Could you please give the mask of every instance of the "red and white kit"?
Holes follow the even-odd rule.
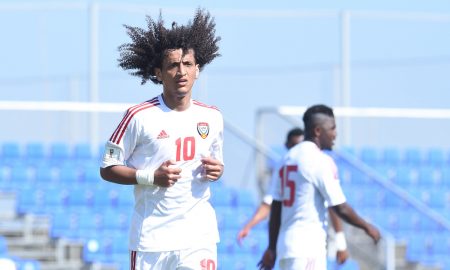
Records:
[[[208,201],[210,197],[210,181],[202,177],[201,158],[210,156],[223,162],[223,120],[221,112],[216,108],[192,100],[189,108],[182,112],[173,111],[164,104],[162,96],[160,95],[152,99],[128,109],[120,123],[107,143],[101,166],[123,165],[142,170],[156,170],[165,160],[176,160],[175,166],[182,169],[181,178],[171,187],[166,188],[149,185],[134,185],[135,205],[131,223],[129,248],[134,251],[149,252],[155,252],[179,250],[191,248],[195,246],[216,244],[219,240],[218,228],[214,210]]]
[[[284,164],[280,170],[277,188],[273,190],[273,199],[282,202],[281,225],[277,245],[277,255],[278,259],[301,258],[307,264],[315,264],[316,268],[320,265],[326,265],[326,258],[327,218],[327,209],[325,205],[333,206],[344,203],[346,199],[342,191],[338,177],[337,167],[333,159],[321,151],[313,142],[303,141],[291,149],[285,157]]]

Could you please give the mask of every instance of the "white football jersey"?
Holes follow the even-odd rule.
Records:
[[[181,112],[171,110],[164,104],[162,96],[160,95],[152,99],[128,109],[120,123],[107,143],[101,166],[124,165],[137,169],[148,169],[155,170],[164,162],[168,160],[176,160],[176,166],[182,169],[181,178],[171,187],[165,188],[156,186],[138,185],[134,186],[135,205],[130,228],[130,249],[145,252],[168,251],[188,248],[201,243],[217,243],[219,239],[217,223],[214,210],[208,201],[210,197],[210,181],[202,177],[201,158],[210,156],[223,162],[223,116],[217,108],[192,100],[189,108]]]
[[[303,141],[291,149],[285,157],[284,163],[283,167],[279,170],[278,184],[272,195],[275,200],[282,202],[281,225],[277,245],[277,252],[278,258],[289,258],[314,256],[325,254],[326,250],[326,239],[327,209],[326,205],[333,206],[344,203],[346,199],[343,193],[338,176],[337,167],[332,158],[321,151],[315,143],[308,141]]]

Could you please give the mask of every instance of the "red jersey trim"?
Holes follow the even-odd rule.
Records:
[[[193,99],[193,104],[196,105],[207,108],[213,109],[219,111],[221,111],[218,108],[218,107],[210,105],[207,105],[198,101],[194,100]]]
[[[126,115],[125,115],[112,135],[110,139],[110,141],[116,144],[119,144],[124,134],[127,127],[134,115],[140,111],[156,106],[160,105],[160,104],[157,97],[156,97],[151,100],[142,103],[134,106],[128,109]]]

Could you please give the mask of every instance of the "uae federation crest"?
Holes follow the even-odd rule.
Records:
[[[205,122],[199,122],[197,125],[197,130],[200,136],[204,139],[208,136],[209,132],[209,124]]]

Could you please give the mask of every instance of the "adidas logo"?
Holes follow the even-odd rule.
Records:
[[[157,137],[157,139],[160,139],[169,138],[169,135],[164,131],[166,130],[161,130],[161,131]]]

